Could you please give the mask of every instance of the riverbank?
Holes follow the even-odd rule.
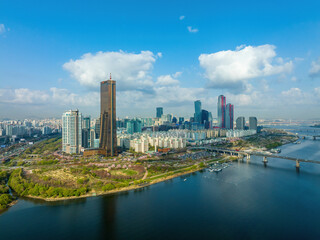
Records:
[[[89,194],[87,194],[79,196],[63,197],[57,198],[46,198],[35,196],[29,195],[23,196],[25,197],[33,199],[38,199],[43,200],[48,202],[59,201],[71,200],[84,198],[100,196],[114,194],[138,189],[153,185],[162,182],[178,177],[190,174],[204,169],[208,167],[206,166],[202,167],[198,167],[194,169],[185,172],[181,172],[161,178],[159,178],[143,184],[135,185],[119,189],[107,191],[107,192],[100,191],[98,192],[92,192]],[[215,161],[221,161],[221,159],[219,159]],[[211,160],[207,163],[212,162]],[[168,174],[170,173],[165,173]]]
[[[216,159],[210,160],[206,162],[207,166],[199,167],[199,165],[195,168],[185,171],[181,170],[177,173],[170,175],[166,175],[170,173],[171,172],[162,174],[160,175],[165,175],[165,177],[154,176],[149,179],[155,178],[157,178],[148,182],[137,185],[133,185],[128,187],[126,187],[119,189],[111,190],[106,192],[102,191],[93,191],[88,194],[83,195],[79,196],[64,197],[54,198],[46,198],[37,196],[27,195],[23,197],[34,199],[37,199],[49,202],[63,201],[68,200],[72,200],[84,198],[100,196],[114,194],[129,191],[138,189],[153,185],[162,182],[175,178],[193,173],[207,168],[208,166],[210,164],[214,162],[219,162],[218,163],[227,161],[234,161],[237,159],[230,157],[226,157],[222,159]],[[189,167],[185,169],[189,169],[191,167]]]

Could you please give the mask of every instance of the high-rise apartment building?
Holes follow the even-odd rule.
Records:
[[[194,121],[200,123],[201,123],[201,110],[202,110],[201,106],[201,102],[202,101],[198,100],[194,102],[195,111],[194,116]]]
[[[106,150],[107,156],[113,156],[117,154],[117,150],[116,115],[116,82],[112,80],[110,75],[110,80],[105,81],[101,82],[100,91],[101,103],[100,101],[101,106],[100,119],[100,149]]]
[[[238,117],[236,121],[236,129],[239,130],[244,130],[245,128],[245,117]]]
[[[234,117],[234,105],[233,105],[229,103],[229,104],[226,105],[226,119],[225,124],[226,122],[226,128],[229,129],[233,129]]]
[[[255,117],[249,117],[249,129],[252,130],[257,130],[257,118]]]
[[[138,132],[142,132],[142,122],[138,119],[133,119],[127,122],[127,133],[132,134]]]
[[[156,110],[156,116],[157,118],[161,118],[161,117],[163,114],[163,108],[161,107],[157,107]]]
[[[82,143],[82,117],[81,113],[77,110],[73,111],[72,110],[65,112],[62,116],[62,151],[63,151],[70,154],[74,153],[79,154],[80,152],[81,147]]]
[[[226,116],[226,100],[225,96],[221,95],[218,98],[218,104],[217,108],[218,112],[218,127],[223,128],[227,127],[226,126],[225,124]]]

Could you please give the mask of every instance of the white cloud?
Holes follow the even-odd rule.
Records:
[[[6,30],[6,29],[4,24],[0,24],[0,34],[1,34],[7,31]]]
[[[32,103],[37,104],[41,104],[45,102],[49,99],[49,95],[44,91],[36,90],[32,90],[24,88],[21,88],[17,89],[0,89],[0,102],[6,103],[23,104],[30,104]]]
[[[177,72],[174,74],[173,75],[174,78],[179,78],[177,77],[181,76],[182,72]]]
[[[301,89],[297,88],[292,88],[286,91],[282,91],[282,93],[281,94],[286,97],[300,97],[302,96],[302,92]]]
[[[320,58],[316,61],[312,61],[310,70],[309,71],[309,75],[312,77],[319,77],[320,75]]]
[[[99,104],[99,92],[92,92],[82,95],[75,94],[66,89],[61,89],[53,87],[49,91],[33,90],[25,88],[13,89],[0,89],[0,103],[26,105],[24,104],[35,105],[43,105],[48,104],[52,105],[73,106],[95,106]]]
[[[184,17],[183,15],[179,17],[179,20],[181,20],[185,19],[185,15]]]
[[[163,76],[159,76],[157,80],[156,84],[164,86],[169,85],[175,85],[179,84],[179,81],[171,77],[173,76],[170,75],[161,75]]]
[[[196,28],[191,27],[193,26],[188,26],[187,28],[190,33],[197,33],[199,30]]]
[[[309,92],[305,92],[303,91],[299,88],[290,88],[289,90],[281,92],[282,98],[282,102],[287,104],[288,106],[298,104],[309,105],[316,102],[313,102],[312,94]]]
[[[255,78],[291,72],[293,65],[292,61],[286,62],[281,58],[276,58],[275,46],[271,45],[251,46],[246,46],[242,45],[237,47],[235,51],[230,50],[217,52],[210,54],[201,54],[199,57],[200,66],[205,69],[205,75],[209,80],[209,86],[217,88],[225,88],[245,90],[248,86],[248,80]]]
[[[174,73],[176,74],[168,75],[162,75],[157,78],[156,84],[159,85],[163,86],[172,85],[177,85],[181,82],[178,81],[180,80],[174,79],[178,77],[183,73],[179,72]]]
[[[98,88],[100,82],[107,79],[110,73],[112,73],[112,78],[117,81],[117,90],[123,91],[125,90],[136,89],[145,90],[152,87],[153,83],[150,72],[157,57],[162,57],[161,53],[156,56],[151,51],[142,51],[138,54],[130,53],[121,51],[117,52],[99,52],[95,54],[88,53],[83,55],[80,59],[75,60],[71,60],[63,65],[64,69],[70,72],[72,77],[76,79],[80,84],[90,88]]]
[[[249,94],[237,94],[227,93],[226,95],[227,101],[232,103],[236,106],[256,106],[262,103],[260,101],[263,95],[260,92],[256,91],[255,91]]]

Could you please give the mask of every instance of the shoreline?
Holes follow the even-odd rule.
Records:
[[[42,200],[48,202],[64,201],[69,200],[74,200],[84,198],[95,197],[107,195],[112,194],[129,191],[138,189],[150,186],[154,184],[155,184],[181,176],[189,174],[195,172],[200,171],[208,167],[206,165],[206,167],[194,169],[190,170],[186,172],[178,173],[162,178],[157,179],[145,184],[131,186],[123,188],[117,190],[113,190],[105,192],[96,192],[95,191],[96,195],[93,195],[94,193],[82,195],[80,196],[65,197],[59,198],[45,198],[36,196],[32,196],[28,195],[24,196],[26,198]]]
[[[146,187],[175,178],[192,173],[200,171],[208,167],[209,166],[206,166],[201,168],[197,167],[196,169],[192,169],[185,172],[181,172],[168,176],[150,181],[151,182],[143,183],[138,185],[134,185],[126,187],[119,189],[107,191],[106,192],[102,191],[95,192],[91,192],[87,194],[79,196],[64,197],[58,198],[60,197],[54,198],[47,198],[36,196],[27,195],[22,197],[32,199],[42,200],[46,202],[51,202],[64,201],[80,199],[85,198],[102,196],[106,195],[119,193],[139,189]],[[288,142],[281,145],[280,147],[291,143],[291,144],[299,139],[299,137],[297,137],[297,139]],[[14,205],[18,202],[19,198],[18,198],[11,203],[7,209]],[[221,159],[215,161],[217,162],[226,161],[225,157],[224,159]],[[238,159],[229,159],[229,161],[235,161]],[[206,163],[209,164],[215,160],[211,160]],[[293,133],[286,131],[286,133],[291,135]],[[165,174],[167,173],[162,173]]]

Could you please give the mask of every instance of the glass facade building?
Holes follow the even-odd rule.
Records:
[[[234,125],[233,127],[234,119],[234,105],[233,105],[229,103],[229,104],[226,105],[226,128],[229,129],[233,129]]]
[[[218,98],[218,104],[217,108],[218,112],[218,127],[222,128],[226,128],[225,122],[226,116],[226,100],[225,96],[221,95]]]

